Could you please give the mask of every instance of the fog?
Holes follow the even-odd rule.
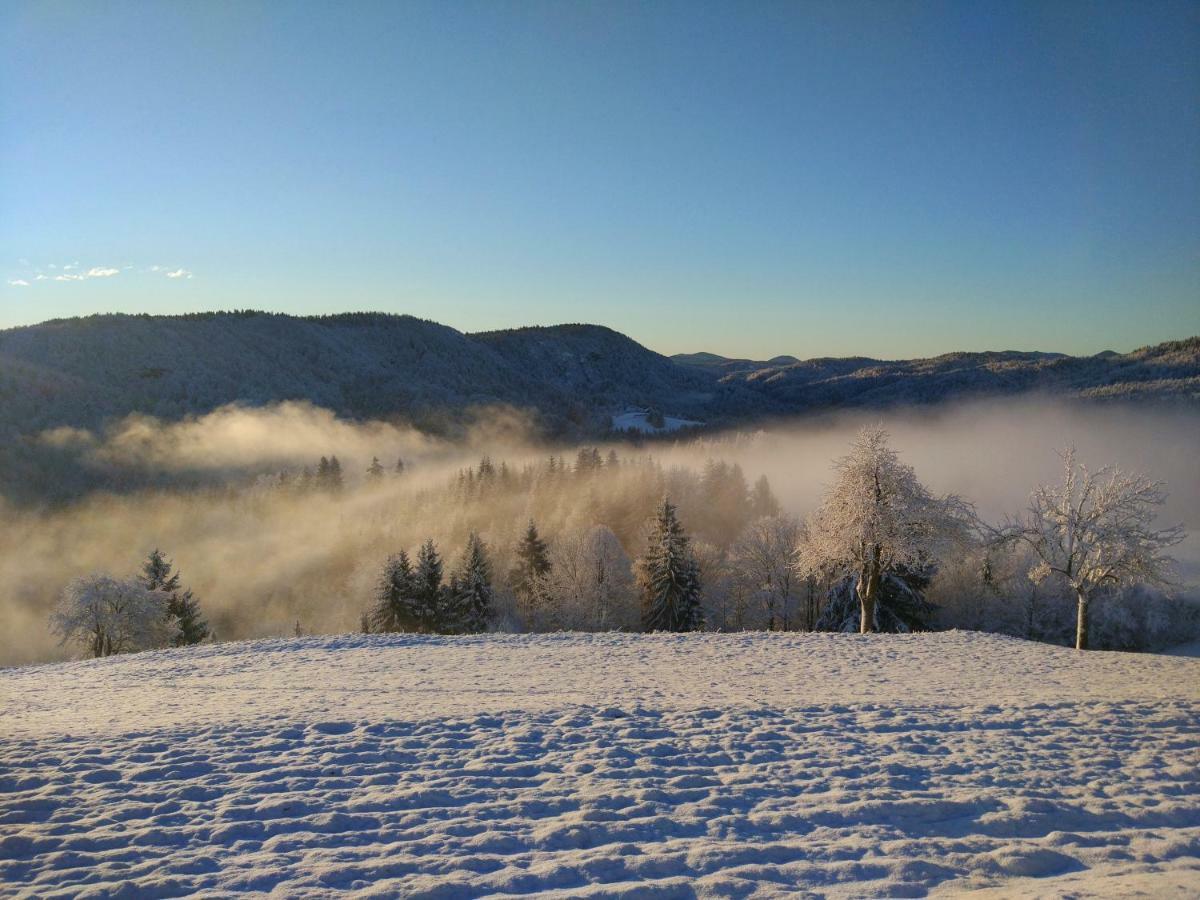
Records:
[[[531,473],[526,488],[465,496],[456,485],[456,473],[485,454],[517,471],[556,453],[573,463],[576,447],[551,447],[538,440],[525,417],[511,410],[480,411],[475,424],[454,440],[428,436],[399,423],[348,421],[304,403],[287,403],[260,409],[231,407],[178,423],[133,416],[98,434],[63,428],[40,436],[56,466],[67,457],[121,484],[130,475],[154,471],[161,479],[206,472],[208,485],[93,494],[49,510],[0,502],[0,665],[61,659],[71,654],[47,631],[47,615],[70,578],[100,570],[123,577],[134,573],[156,546],[173,559],[221,639],[290,634],[298,622],[305,631],[354,630],[386,556],[432,535],[452,564],[469,530],[478,529],[491,547],[498,576],[506,571],[511,546],[528,518],[534,517],[546,537],[599,522],[613,528],[631,556],[641,551],[639,527],[663,491],[678,490],[684,527],[720,530],[719,500],[698,493],[696,475],[711,458],[739,464],[750,482],[765,474],[785,510],[801,516],[814,507],[831,475],[830,463],[863,425],[882,421],[901,455],[933,491],[960,493],[991,521],[1019,511],[1035,483],[1061,475],[1056,449],[1072,443],[1089,467],[1115,464],[1166,481],[1170,497],[1162,522],[1185,524],[1190,536],[1176,551],[1184,578],[1194,582],[1200,569],[1200,544],[1195,533],[1200,492],[1200,412],[1030,401],[963,404],[942,409],[853,413],[774,424],[769,430],[712,435],[679,441],[601,445],[602,455],[614,448],[624,463],[601,484]],[[336,496],[279,487],[274,472],[313,465],[321,455],[338,455],[345,473],[346,489]],[[389,469],[403,457],[406,473],[371,481],[363,473],[374,455]]]

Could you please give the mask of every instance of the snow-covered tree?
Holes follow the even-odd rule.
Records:
[[[150,554],[142,568],[141,583],[149,590],[161,591],[168,595],[167,614],[176,621],[178,632],[172,642],[175,647],[199,644],[210,636],[210,629],[201,614],[198,603],[191,590],[181,588],[181,574],[173,570],[173,565],[157,547]]]
[[[420,548],[413,580],[416,611],[421,630],[435,632],[447,630],[445,621],[447,604],[443,584],[443,561],[432,539],[427,539]]]
[[[492,572],[486,546],[477,533],[472,532],[469,536],[465,551],[458,569],[451,580],[451,592],[455,631],[466,633],[478,633],[486,631],[493,612],[493,599]]]
[[[530,520],[524,533],[516,548],[516,560],[509,577],[509,584],[517,600],[518,612],[530,628],[536,630],[558,627],[560,623],[549,582],[549,578],[552,567],[546,542],[541,538],[535,523]]]
[[[83,647],[94,657],[168,646],[177,635],[176,620],[167,613],[169,595],[163,591],[147,589],[137,578],[118,580],[101,572],[87,577],[75,579],[68,584],[51,618],[51,627],[63,643],[74,643]]]
[[[833,579],[852,578],[860,609],[859,631],[866,633],[878,630],[877,606],[884,577],[891,573],[925,570],[948,545],[965,537],[970,508],[954,494],[936,498],[918,481],[912,468],[903,464],[889,445],[887,432],[879,426],[862,429],[849,454],[835,461],[836,480],[826,493],[818,510],[808,520],[798,547],[798,572]]]
[[[563,627],[586,631],[626,630],[636,628],[638,618],[634,594],[630,560],[613,531],[605,525],[596,525],[588,529],[568,532],[558,537],[550,549],[551,569],[548,578],[550,592],[558,601]]]
[[[751,594],[761,606],[763,623],[768,630],[787,630],[796,626],[797,602],[805,580],[796,570],[796,549],[799,542],[800,530],[799,522],[794,517],[777,515],[757,519],[752,521],[734,548],[733,564],[740,577],[745,580]]]
[[[698,630],[703,626],[703,614],[700,599],[701,588],[698,565],[691,551],[688,538],[669,499],[664,498],[652,526],[646,551],[636,562],[637,582],[641,593],[643,630],[680,632]]]
[[[1031,549],[1037,561],[1028,576],[1036,584],[1051,578],[1062,579],[1076,597],[1076,649],[1089,649],[1089,615],[1091,602],[1102,588],[1138,585],[1168,587],[1173,560],[1164,552],[1184,538],[1183,526],[1155,528],[1157,513],[1166,500],[1164,485],[1140,474],[1126,474],[1111,466],[1092,472],[1076,461],[1073,447],[1063,451],[1064,477],[1059,485],[1040,485],[1032,492],[1027,512],[995,533],[1002,542],[1021,541]]]
[[[376,589],[375,601],[369,615],[371,626],[377,632],[418,631],[425,625],[421,613],[422,607],[418,598],[412,565],[406,552],[402,550],[386,562]]]
[[[929,630],[936,608],[924,596],[929,583],[929,576],[924,572],[887,571],[880,580],[874,611],[875,632],[904,633]],[[861,630],[861,602],[856,589],[858,580],[851,575],[834,581],[828,588],[825,604],[815,624],[816,631],[852,632]]]

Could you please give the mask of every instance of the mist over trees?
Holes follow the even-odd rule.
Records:
[[[864,603],[858,585],[875,583],[871,630],[912,631],[950,627],[977,628],[1063,644],[1076,642],[1078,597],[1068,581],[1053,569],[1038,581],[1028,577],[1041,561],[1030,542],[1009,532],[1018,519],[987,527],[971,517],[967,502],[926,489],[918,472],[902,462],[885,434],[868,432],[840,448],[832,443],[771,480],[756,467],[748,479],[741,462],[755,460],[755,437],[553,449],[514,448],[501,440],[473,457],[419,455],[407,444],[389,443],[394,431],[372,430],[387,441],[359,442],[353,456],[334,443],[297,464],[216,486],[128,496],[98,495],[49,516],[0,508],[14,526],[0,533],[0,554],[7,554],[9,608],[18,614],[12,634],[45,634],[46,601],[60,595],[70,577],[97,570],[141,572],[142,583],[166,592],[176,628],[167,644],[203,640],[207,629],[226,639],[349,630],[435,632],[594,630],[862,630]],[[1196,624],[1192,606],[1155,578],[1105,579],[1088,593],[1090,645],[1141,650],[1187,636]],[[169,545],[205,602],[203,614],[163,553],[136,561],[113,549]],[[826,482],[823,499],[803,521],[784,510],[796,508],[792,478]],[[39,607],[36,628],[22,624],[21,611]],[[65,569],[51,547],[75,547]],[[122,639],[112,645],[132,649],[146,642]],[[44,659],[53,648],[18,651]],[[4,537],[18,534],[25,540],[19,549]],[[777,484],[793,499],[780,501]]]

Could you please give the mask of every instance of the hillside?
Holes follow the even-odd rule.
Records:
[[[95,316],[0,332],[0,398],[4,424],[26,432],[59,425],[94,427],[105,420],[137,412],[173,419],[236,401],[253,405],[299,398],[353,417],[384,417],[396,413],[433,423],[445,412],[455,413],[476,405],[504,403],[538,410],[552,429],[572,420],[597,429],[605,422],[600,410],[627,403],[653,405],[678,398],[680,404],[708,402],[717,390],[738,392],[737,386],[723,388],[678,366],[608,329],[587,326],[470,336],[438,324],[406,316],[352,315],[312,318],[264,314],[217,314],[179,317]]]
[[[785,889],[816,897],[921,896],[979,888],[1004,896],[1194,896],[1200,881],[1200,658],[1074,651],[978,633],[903,635],[826,634],[349,636],[221,644],[55,665],[0,670],[0,894],[26,896],[332,895],[465,897],[553,892],[551,896],[766,896]]]
[[[954,398],[1004,396],[1033,392],[1090,399],[1153,399],[1194,403],[1200,400],[1200,338],[1195,337],[1119,354],[1108,351],[1088,357],[1071,357],[1063,354],[1013,351],[947,354],[929,359],[888,361],[865,358],[828,358],[803,361],[780,357],[764,362],[718,357],[712,354],[692,354],[672,357],[679,364],[712,374],[723,386],[744,385],[754,390],[769,407],[807,410],[846,406],[885,406],[932,403]]]
[[[762,363],[698,354],[668,359],[605,327],[570,325],[470,334],[408,316],[357,314],[307,318],[265,313],[215,313],[173,317],[98,315],[0,331],[0,434],[29,434],[60,425],[91,428],[134,412],[175,419],[235,402],[257,405],[301,398],[351,418],[402,416],[434,430],[479,405],[503,404],[536,411],[542,426],[551,433],[598,434],[608,429],[612,416],[633,407],[655,410],[716,425],[852,405],[884,406],[1037,391],[1082,398],[1200,399],[1200,338],[1125,353],[1079,358],[1037,353],[957,353],[926,360],[884,362],[867,358],[798,360],[783,356]]]

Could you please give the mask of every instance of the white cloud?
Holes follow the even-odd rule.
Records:
[[[23,278],[15,278],[8,281],[10,286],[29,286],[31,282],[52,280],[58,282],[76,282],[99,278],[112,278],[127,270],[135,268],[133,264],[126,265],[122,268],[111,266],[94,266],[84,270],[80,268],[80,262],[65,264],[47,264],[45,268],[50,272],[43,272],[41,268],[34,268],[35,273]],[[154,265],[137,270],[143,272],[151,272],[160,273],[171,279],[191,279],[195,276],[192,271],[181,267],[174,269],[161,265]]]

